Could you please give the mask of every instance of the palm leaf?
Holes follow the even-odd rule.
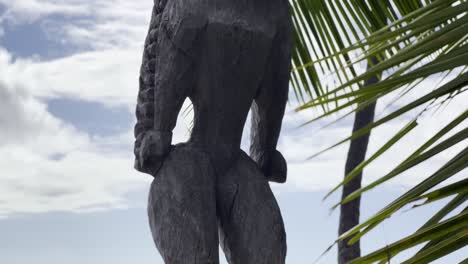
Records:
[[[385,96],[399,94],[397,98],[405,97],[409,91],[422,88],[418,84],[428,78],[440,77],[440,84],[436,84],[431,91],[422,90],[419,97],[382,117],[363,129],[310,157],[314,157],[339,145],[367,134],[375,128],[413,112],[418,114],[410,124],[414,124],[428,111],[449,103],[455,97],[467,90],[468,80],[467,62],[468,58],[468,0],[437,0],[429,1],[383,0],[375,1],[353,0],[332,1],[318,0],[293,0],[292,3],[296,38],[301,41],[296,42],[294,69],[292,75],[294,91],[301,96],[302,105],[296,111],[319,107],[325,111],[305,124],[338,114],[338,120],[367,106]],[[449,213],[456,209],[467,200],[467,182],[463,179],[447,186],[444,182],[466,169],[468,162],[468,148],[464,147],[457,155],[438,170],[431,173],[422,181],[371,217],[342,236],[338,240],[349,239],[349,243],[354,243],[404,206],[419,200],[426,200],[421,206],[429,206],[431,202],[455,195],[453,199],[415,233],[390,245],[391,257],[422,242],[429,242],[415,255],[405,263],[419,263],[431,261],[448,254],[467,244],[466,211],[443,222],[439,222]],[[437,132],[419,148],[388,173],[383,175],[379,179],[344,198],[340,204],[352,201],[368,190],[375,188],[419,164],[427,162],[436,155],[464,142],[468,136],[468,128],[458,129],[468,117],[466,109],[461,115],[453,118],[446,127]],[[345,184],[392,146],[407,135],[412,128],[397,132],[383,147],[349,174],[332,192]],[[389,248],[385,248],[358,259],[354,263],[385,262]],[[371,58],[378,58],[378,62],[364,72],[357,71],[359,64],[367,61]],[[385,76],[379,82],[360,90],[364,80],[374,76]]]

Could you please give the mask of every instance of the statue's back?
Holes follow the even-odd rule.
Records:
[[[285,182],[286,176],[286,161],[276,148],[287,99],[292,45],[291,25],[287,0],[168,0],[162,0],[154,11],[143,58],[137,114],[135,153],[136,157],[136,168],[155,177],[151,187],[148,209],[151,230],[157,247],[167,264],[190,263],[218,264],[218,244],[223,248],[229,263],[262,264],[285,264],[286,242],[284,227],[279,208],[267,181]],[[183,103],[188,96],[194,105],[194,125],[189,142],[172,146],[172,132]],[[240,149],[242,131],[250,108],[252,108],[252,124],[250,157]]]
[[[290,45],[291,41],[288,37],[290,22],[287,1],[279,0],[234,1],[230,0],[209,0],[187,1],[177,0],[167,4],[163,20],[169,27],[169,32],[174,34],[172,38],[176,45],[181,49],[191,58],[193,75],[189,94],[194,106],[195,121],[190,141],[206,148],[213,154],[214,163],[221,168],[228,166],[238,153],[244,125],[250,108],[263,83],[268,82],[272,75],[284,71],[289,74],[288,60],[284,61],[284,65],[277,65],[273,71],[269,65],[277,62],[271,58],[279,54],[281,47]]]

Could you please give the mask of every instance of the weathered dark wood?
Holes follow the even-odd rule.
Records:
[[[292,48],[292,27],[287,0],[266,0],[244,1],[220,0],[174,0],[165,2],[156,1],[143,57],[135,132],[135,169],[155,176],[151,189],[148,210],[153,238],[166,263],[218,263],[218,232],[229,263],[233,264],[284,263],[286,254],[286,242],[284,228],[279,208],[268,184],[268,180],[282,182],[286,181],[286,161],[276,148],[287,99]],[[172,133],[181,107],[187,96],[192,101],[194,110],[194,124],[189,142],[171,147]],[[252,109],[252,126],[251,159],[240,148],[243,129],[251,105]]]
[[[155,243],[165,262],[169,264],[202,263],[210,264],[219,263],[218,254],[218,241],[216,207],[216,178],[208,156],[204,151],[194,147],[177,145],[165,160],[163,165],[152,183],[149,195],[148,206],[148,214],[151,229]]]
[[[222,175],[217,175],[211,163],[210,155],[202,148],[189,143],[177,145],[165,160],[163,165],[154,180],[151,186],[148,209],[150,225],[154,240],[166,263],[218,263],[218,227],[220,244],[224,251],[229,263],[252,263],[279,264],[284,263],[286,255],[286,237],[280,211],[267,180],[252,160],[243,152],[239,152],[239,157],[229,170]]]

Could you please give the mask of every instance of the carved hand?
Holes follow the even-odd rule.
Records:
[[[272,151],[263,151],[253,157],[252,157],[257,163],[262,171],[269,181],[273,182],[282,183],[286,182],[287,176],[287,164],[282,154],[279,151],[276,150]]]
[[[167,156],[171,150],[172,132],[147,131],[142,138],[140,147],[137,150],[136,156],[135,169],[141,172],[149,174],[155,176],[162,165],[164,160]]]

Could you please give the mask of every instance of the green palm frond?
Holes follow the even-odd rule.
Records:
[[[311,157],[311,158],[348,141],[367,134],[373,129],[400,117],[406,117],[411,113],[411,121],[371,156],[345,177],[330,194],[351,180],[371,163],[412,131],[422,115],[430,109],[447,104],[455,97],[468,89],[468,0],[380,0],[376,1],[354,0],[329,1],[323,0],[292,0],[291,7],[295,29],[296,45],[293,61],[292,83],[295,93],[303,103],[296,111],[319,107],[324,111],[308,123],[336,114],[341,115],[339,119],[364,108],[382,97],[398,94],[397,99],[404,97],[410,92],[420,88],[419,84],[428,78],[439,78],[440,82],[432,82],[431,90],[419,90],[419,97],[379,118],[375,122]],[[369,190],[374,189],[440,153],[456,147],[462,147],[461,151],[438,170],[430,173],[425,179],[377,213],[343,235],[337,240],[350,239],[348,243],[354,243],[404,206],[419,200],[425,200],[420,206],[428,206],[434,201],[453,196],[455,197],[416,232],[388,246],[355,260],[351,263],[385,263],[388,257],[423,243],[427,244],[404,263],[426,263],[446,255],[466,245],[468,238],[468,216],[465,210],[444,221],[445,216],[462,206],[468,197],[467,181],[463,180],[447,185],[448,181],[468,167],[468,148],[466,144],[468,130],[465,126],[468,116],[468,108],[461,115],[454,117],[441,131],[435,131],[433,136],[391,171],[346,197],[337,205],[347,203]],[[379,76],[379,82],[360,89],[364,81],[374,76]],[[362,72],[362,63],[370,62],[375,57],[379,63],[371,64],[368,70]],[[446,133],[453,134],[445,139]]]

